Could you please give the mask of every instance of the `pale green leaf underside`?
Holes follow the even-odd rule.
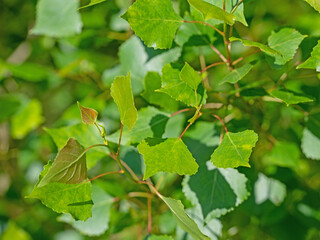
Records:
[[[146,167],[144,176],[144,180],[150,177],[159,172],[163,172],[176,173],[180,175],[191,175],[196,173],[198,169],[198,165],[186,146],[181,139],[177,138],[159,139],[161,138],[147,138],[138,145],[138,149],[139,153],[143,155],[144,160]]]
[[[90,2],[88,4],[81,7],[78,9],[81,9],[93,6],[94,5],[107,1],[105,0],[90,0]]]
[[[295,93],[295,92],[283,89],[276,89],[272,91],[271,90],[270,95],[281,100],[287,104],[288,105],[302,103],[308,102],[312,102],[315,100],[309,97],[305,96],[304,96],[298,93]]]
[[[307,128],[305,128],[303,132],[303,135],[301,145],[302,150],[306,157],[312,159],[316,160],[320,160],[320,139],[316,136]]]
[[[272,32],[268,39],[268,45],[273,49],[281,53],[281,55],[277,54],[275,57],[275,64],[282,65],[283,65],[287,62],[293,58],[299,46],[302,41],[306,36],[301,34],[296,30],[291,28],[284,28],[277,32],[278,33]]]
[[[223,168],[235,168],[241,166],[250,167],[249,162],[249,158],[251,154],[253,148],[258,140],[258,135],[254,131],[250,130],[245,130],[245,131],[234,133],[229,132],[225,134],[221,143],[211,156],[211,161],[216,167]]]
[[[163,202],[164,201],[171,211],[176,219],[179,225],[182,229],[190,234],[194,239],[201,240],[209,240],[209,238],[202,233],[199,228],[197,224],[185,213],[183,204],[182,204],[180,200],[176,200],[171,198],[163,197],[162,198]]]
[[[54,211],[58,213],[69,213],[76,219],[84,221],[92,216],[91,211],[92,206],[91,195],[91,183],[87,181],[79,184],[73,184],[55,183],[50,183],[42,187],[35,187],[31,194],[26,197],[29,198],[36,198],[40,200],[46,206],[50,208]]]
[[[130,25],[135,34],[141,38],[145,43],[149,47],[164,49],[170,48],[176,32],[180,26],[183,21],[178,14],[177,15],[173,8],[170,0],[137,0],[127,11],[122,17],[129,22]]]
[[[224,78],[220,83],[221,84],[228,82],[228,83],[232,83],[232,84],[236,83],[246,76],[250,71],[253,67],[254,65],[248,63],[238,68],[234,69],[234,70],[227,74]]]
[[[273,56],[277,56],[275,55],[280,54],[279,52],[261,43],[248,40],[238,38],[234,37],[229,38],[229,39],[231,42],[238,41],[242,42],[244,46],[256,47],[260,49],[260,50],[268,55]]]
[[[320,72],[320,40],[319,40],[317,45],[314,47],[310,57],[303,63],[299,65],[298,65],[297,69],[303,68],[310,69],[316,69],[317,72]]]
[[[202,79],[198,72],[197,72],[187,63],[186,62],[180,73],[180,79],[184,82],[191,88],[194,90],[197,90],[198,86],[202,81]]]
[[[74,138],[70,138],[66,144],[59,152],[55,160],[44,177],[41,180],[38,185],[38,187],[42,187],[51,182],[57,182],[70,184],[74,184],[83,182],[87,177],[86,157],[84,152],[84,148]]]
[[[316,10],[320,13],[320,1],[318,0],[304,0],[308,3]]]
[[[40,0],[37,4],[37,8],[36,15],[37,13],[36,23],[34,27],[29,31],[33,34],[38,34],[45,35],[53,37],[62,37],[69,36],[80,33],[82,27],[82,23],[80,15],[78,11],[79,1],[77,0],[67,0],[69,1],[61,0],[54,0],[56,1],[48,0]]]
[[[236,18],[233,14],[229,13],[218,7],[214,5],[209,3],[202,0],[188,0],[189,4],[202,14],[206,21],[207,20],[212,19],[216,19],[221,20],[230,25],[233,25],[236,19]]]
[[[131,80],[130,73],[126,76],[120,76],[115,78],[113,83],[111,87],[111,95],[118,107],[120,114],[122,124],[126,126],[131,130],[135,123],[137,119],[137,111],[135,107],[134,102],[131,85]]]

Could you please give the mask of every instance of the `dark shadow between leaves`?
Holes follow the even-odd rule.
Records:
[[[80,206],[89,205],[93,205],[93,201],[92,200],[88,200],[90,201],[79,202],[68,204],[68,206]]]
[[[149,124],[153,133],[153,137],[156,138],[161,138],[165,131],[165,128],[167,123],[169,119],[169,117],[165,115],[160,114],[156,114],[150,121]]]

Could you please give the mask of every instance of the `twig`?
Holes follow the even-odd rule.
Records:
[[[211,44],[209,45],[214,52],[218,55],[223,62],[228,63],[228,61],[220,51]]]
[[[181,110],[180,110],[171,114],[170,117],[172,117],[180,113],[189,111],[193,110],[190,108],[186,108]]]
[[[103,176],[105,176],[111,174],[117,174],[117,173],[121,174],[125,172],[122,170],[119,171],[116,171],[104,173],[90,179],[89,181],[92,181]]]
[[[224,122],[218,115],[214,114],[211,114],[216,118],[222,123],[226,133],[228,133],[228,131]]]
[[[200,73],[202,73],[213,67],[218,65],[225,64],[225,62],[217,62],[215,63],[214,63],[210,65],[209,65],[200,71]]]
[[[262,50],[257,50],[252,52],[251,52],[239,58],[234,61],[233,60],[233,65],[235,65],[242,61],[243,60],[247,57],[256,53],[260,52]]]
[[[219,34],[223,36],[224,34],[223,32],[214,26],[205,22],[199,21],[187,21],[185,20],[182,22],[187,23],[197,23],[205,25],[212,28],[218,32]]]
[[[121,122],[121,126],[119,138],[118,147],[116,155],[116,157],[118,157],[120,149],[121,140],[122,138],[123,129],[123,125]]]

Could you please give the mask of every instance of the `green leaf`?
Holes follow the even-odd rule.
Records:
[[[315,100],[311,98],[289,90],[283,89],[275,89],[270,92],[270,95],[281,100],[287,104],[287,106],[292,105],[290,104],[295,104],[308,102],[312,102]]]
[[[10,95],[2,95],[4,96],[0,96],[0,107],[1,111],[0,118],[0,123],[7,120],[9,118],[14,115],[19,108],[21,104],[19,100],[19,99],[14,96]]]
[[[25,137],[30,131],[35,130],[42,122],[43,124],[44,119],[42,115],[42,107],[41,103],[37,100],[33,99],[28,102],[28,103],[21,107],[21,108],[12,118],[12,124],[11,133],[13,138],[17,139],[21,139]]]
[[[167,94],[176,100],[180,101],[184,103],[189,106],[197,106],[202,103],[205,103],[206,95],[206,93],[202,85],[200,85],[197,92],[190,87],[184,82],[180,79],[180,71],[177,69],[172,68],[171,64],[166,64],[168,65],[165,65],[162,71],[162,88],[157,91],[162,92]]]
[[[187,63],[185,63],[185,64],[181,71],[179,75],[181,80],[185,83],[191,88],[196,91],[199,85],[202,81],[202,79],[198,72],[197,72]]]
[[[286,195],[286,185],[279,181],[278,180],[266,177],[264,174],[260,173],[259,172],[258,179],[254,185],[255,199],[256,204],[261,204],[265,202],[266,200],[270,200],[273,204],[279,206],[283,201]]]
[[[138,117],[137,121],[131,131],[129,128],[125,127],[123,129],[121,144],[126,145],[133,143],[139,143],[144,139],[150,137],[161,138],[165,130],[165,127],[169,119],[169,115],[153,107],[149,106],[138,111]],[[118,143],[119,136],[120,130],[111,135],[106,137],[107,140],[111,142]]]
[[[138,146],[138,150],[143,156],[146,167],[144,179],[148,178],[159,172],[177,173],[180,175],[191,175],[196,173],[198,169],[198,165],[186,146],[180,138],[170,138],[166,139],[154,138],[147,138],[141,142]]]
[[[312,159],[316,160],[320,160],[320,139],[316,136],[307,128],[305,128],[303,132],[303,135],[301,145],[302,150],[306,157]]]
[[[91,211],[92,206],[91,195],[91,183],[86,181],[82,183],[76,184],[69,184],[53,182],[41,187],[35,187],[31,194],[26,197],[29,198],[35,198],[41,200],[42,203],[49,208],[58,213],[70,213],[75,219],[84,221],[92,216]]]
[[[220,84],[227,83],[225,82],[231,83],[233,84],[238,82],[239,81],[243,78],[250,72],[254,65],[248,63],[238,68],[237,68],[233,70],[224,77]]]
[[[111,87],[111,95],[118,107],[120,114],[122,124],[129,127],[130,131],[131,130],[135,123],[137,119],[137,111],[134,104],[134,99],[132,94],[130,73],[126,76],[124,76],[116,77]]]
[[[320,4],[319,0],[304,0],[308,3],[316,10],[320,13]]]
[[[46,174],[41,180],[38,184],[38,187],[42,187],[51,182],[57,182],[70,184],[74,184],[83,182],[87,177],[86,156],[84,150],[84,148],[80,145],[78,141],[71,137],[67,142],[65,146],[60,150],[55,160],[50,168]]]
[[[81,115],[82,122],[86,124],[87,125],[91,125],[95,123],[96,123],[97,119],[98,113],[97,111],[91,108],[84,107],[78,102],[77,102]]]
[[[8,227],[2,232],[1,236],[1,240],[30,240],[32,239],[30,235],[24,230],[15,224],[14,222],[10,221],[9,222]]]
[[[176,200],[171,198],[163,197],[162,198],[162,199],[170,209],[177,221],[179,226],[185,231],[189,233],[194,239],[201,240],[209,240],[209,238],[202,233],[199,228],[197,224],[185,213],[183,204],[182,204],[180,200]]]
[[[249,163],[249,158],[251,154],[253,148],[258,140],[258,135],[254,131],[250,130],[245,130],[245,131],[234,133],[229,132],[225,134],[221,143],[211,156],[211,161],[216,167],[223,168],[235,168],[241,166],[250,167]]]
[[[127,11],[122,17],[123,18],[128,21],[132,29],[138,37],[139,37],[143,40],[148,47],[158,48],[163,49],[171,48],[174,37],[177,30],[181,24],[182,20],[179,15],[176,14],[173,8],[170,0],[137,0]]]
[[[229,38],[229,39],[231,42],[238,41],[242,42],[244,46],[256,47],[260,49],[260,50],[268,55],[272,56],[276,56],[278,54],[282,55],[281,54],[280,52],[269,47],[265,45],[258,42],[256,42],[248,40],[238,38],[234,37]]]
[[[53,37],[64,37],[73,35],[81,32],[82,24],[80,15],[78,11],[79,1],[77,0],[67,0],[69,1],[61,0],[57,0],[53,1],[49,0],[39,0],[37,4],[37,15],[35,27],[31,29],[30,33],[34,34],[45,35]]]
[[[275,56],[275,64],[279,65],[283,65],[287,62],[293,58],[299,46],[303,39],[308,36],[300,34],[297,30],[290,28],[284,28],[277,32],[278,33],[272,32],[268,39],[268,43],[271,48],[281,53],[281,55],[279,55],[279,54]]]
[[[272,150],[269,154],[265,156],[263,160],[265,164],[270,165],[274,165],[284,167],[288,167],[293,169],[297,169],[299,163],[300,151],[298,147],[295,143],[287,142],[276,142]]]
[[[317,113],[312,113],[308,115],[308,120],[306,125],[308,129],[312,132],[312,134],[320,138],[320,112],[315,112]]]
[[[230,25],[233,25],[236,19],[236,18],[233,14],[229,13],[218,7],[214,5],[209,3],[202,0],[188,0],[189,4],[202,14],[206,21],[207,20],[212,19],[216,19],[221,20]]]
[[[146,239],[149,240],[174,240],[171,236],[165,235],[151,235]]]
[[[104,233],[109,227],[110,213],[110,209],[113,203],[114,203],[114,199],[103,190],[99,187],[93,184],[92,189],[92,199],[93,203],[92,212],[92,217],[86,220],[85,222],[81,221],[77,221],[72,218],[69,214],[64,214],[58,217],[58,221],[65,222],[70,224],[76,229],[80,232],[85,235],[92,236],[98,236]]]
[[[78,9],[81,9],[93,6],[94,5],[107,1],[105,0],[90,0],[90,2],[88,4],[81,7]]]
[[[317,45],[314,47],[310,57],[303,63],[299,65],[298,65],[297,69],[303,68],[310,69],[316,69],[317,72],[320,72],[320,40],[319,40]]]
[[[140,95],[144,98],[151,104],[157,105],[160,106],[165,109],[176,110],[178,107],[178,103],[166,94],[161,92],[156,92],[157,89],[161,88],[161,76],[156,72],[148,72],[148,73],[145,77],[145,91]]]

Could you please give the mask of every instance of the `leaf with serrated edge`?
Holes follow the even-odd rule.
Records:
[[[245,46],[256,47],[260,49],[260,50],[268,55],[272,56],[276,56],[276,54],[280,54],[281,56],[281,53],[261,43],[248,40],[238,38],[234,37],[232,37],[228,39],[232,42],[239,41]]]
[[[249,163],[249,158],[251,154],[253,148],[258,140],[258,135],[254,131],[250,130],[245,130],[245,131],[234,133],[229,132],[225,134],[221,143],[211,156],[211,161],[216,167],[223,168],[235,168],[241,166],[250,167]]]
[[[126,76],[120,76],[115,78],[113,83],[111,87],[111,95],[118,107],[120,114],[122,124],[127,126],[131,130],[135,123],[137,119],[137,111],[135,107],[134,102],[131,85],[131,80],[130,73]]]
[[[319,40],[317,45],[314,47],[312,52],[311,53],[311,57],[310,57],[303,63],[299,65],[298,65],[297,69],[303,68],[308,69],[316,69],[317,72],[320,72],[320,40]]]
[[[292,104],[295,104],[308,102],[312,102],[315,100],[307,96],[302,95],[298,93],[284,89],[275,89],[270,92],[270,95],[281,100],[286,103],[287,107],[288,106]]]
[[[72,184],[80,183],[84,181],[87,177],[86,157],[84,152],[84,148],[74,138],[70,138],[66,144],[59,152],[55,160],[44,177],[41,180],[38,185],[38,187],[42,187],[51,182],[56,182]]]
[[[198,86],[202,81],[202,79],[198,72],[197,72],[187,63],[186,62],[180,73],[180,79],[184,82],[190,87],[194,90],[197,90]]]
[[[177,173],[180,175],[191,175],[196,173],[198,169],[198,165],[186,146],[180,138],[170,138],[166,139],[154,138],[147,138],[138,145],[138,149],[139,153],[143,155],[144,160],[146,167],[144,176],[144,180],[150,177],[159,172],[164,172]]]
[[[236,17],[232,14],[227,12],[220,8],[214,5],[204,1],[200,0],[188,0],[189,4],[195,8],[198,11],[204,15],[205,20],[212,19],[216,19],[221,20],[230,25],[233,25],[235,21]]]
[[[306,36],[301,34],[296,30],[291,28],[284,28],[277,32],[278,33],[272,32],[268,39],[268,45],[273,49],[280,52],[281,54],[282,55],[277,54],[275,57],[275,64],[279,65],[283,65],[287,62],[291,60],[294,56],[299,46],[302,41]]]
[[[308,3],[316,10],[320,13],[320,1],[318,0],[304,0]]]
[[[125,14],[121,16],[123,18],[128,21],[132,29],[138,37],[139,37],[143,40],[148,47],[163,49],[171,48],[173,39],[178,28],[179,28],[183,21],[179,15],[173,10],[172,4],[170,0],[136,0],[129,8]]]
[[[95,123],[97,119],[98,113],[97,111],[91,108],[83,107],[78,101],[77,103],[81,114],[81,118],[84,124],[91,125]]]
[[[231,72],[226,75],[220,83],[221,84],[228,82],[233,84],[238,82],[239,81],[243,78],[250,72],[254,65],[248,63],[244,65],[231,71]]]

